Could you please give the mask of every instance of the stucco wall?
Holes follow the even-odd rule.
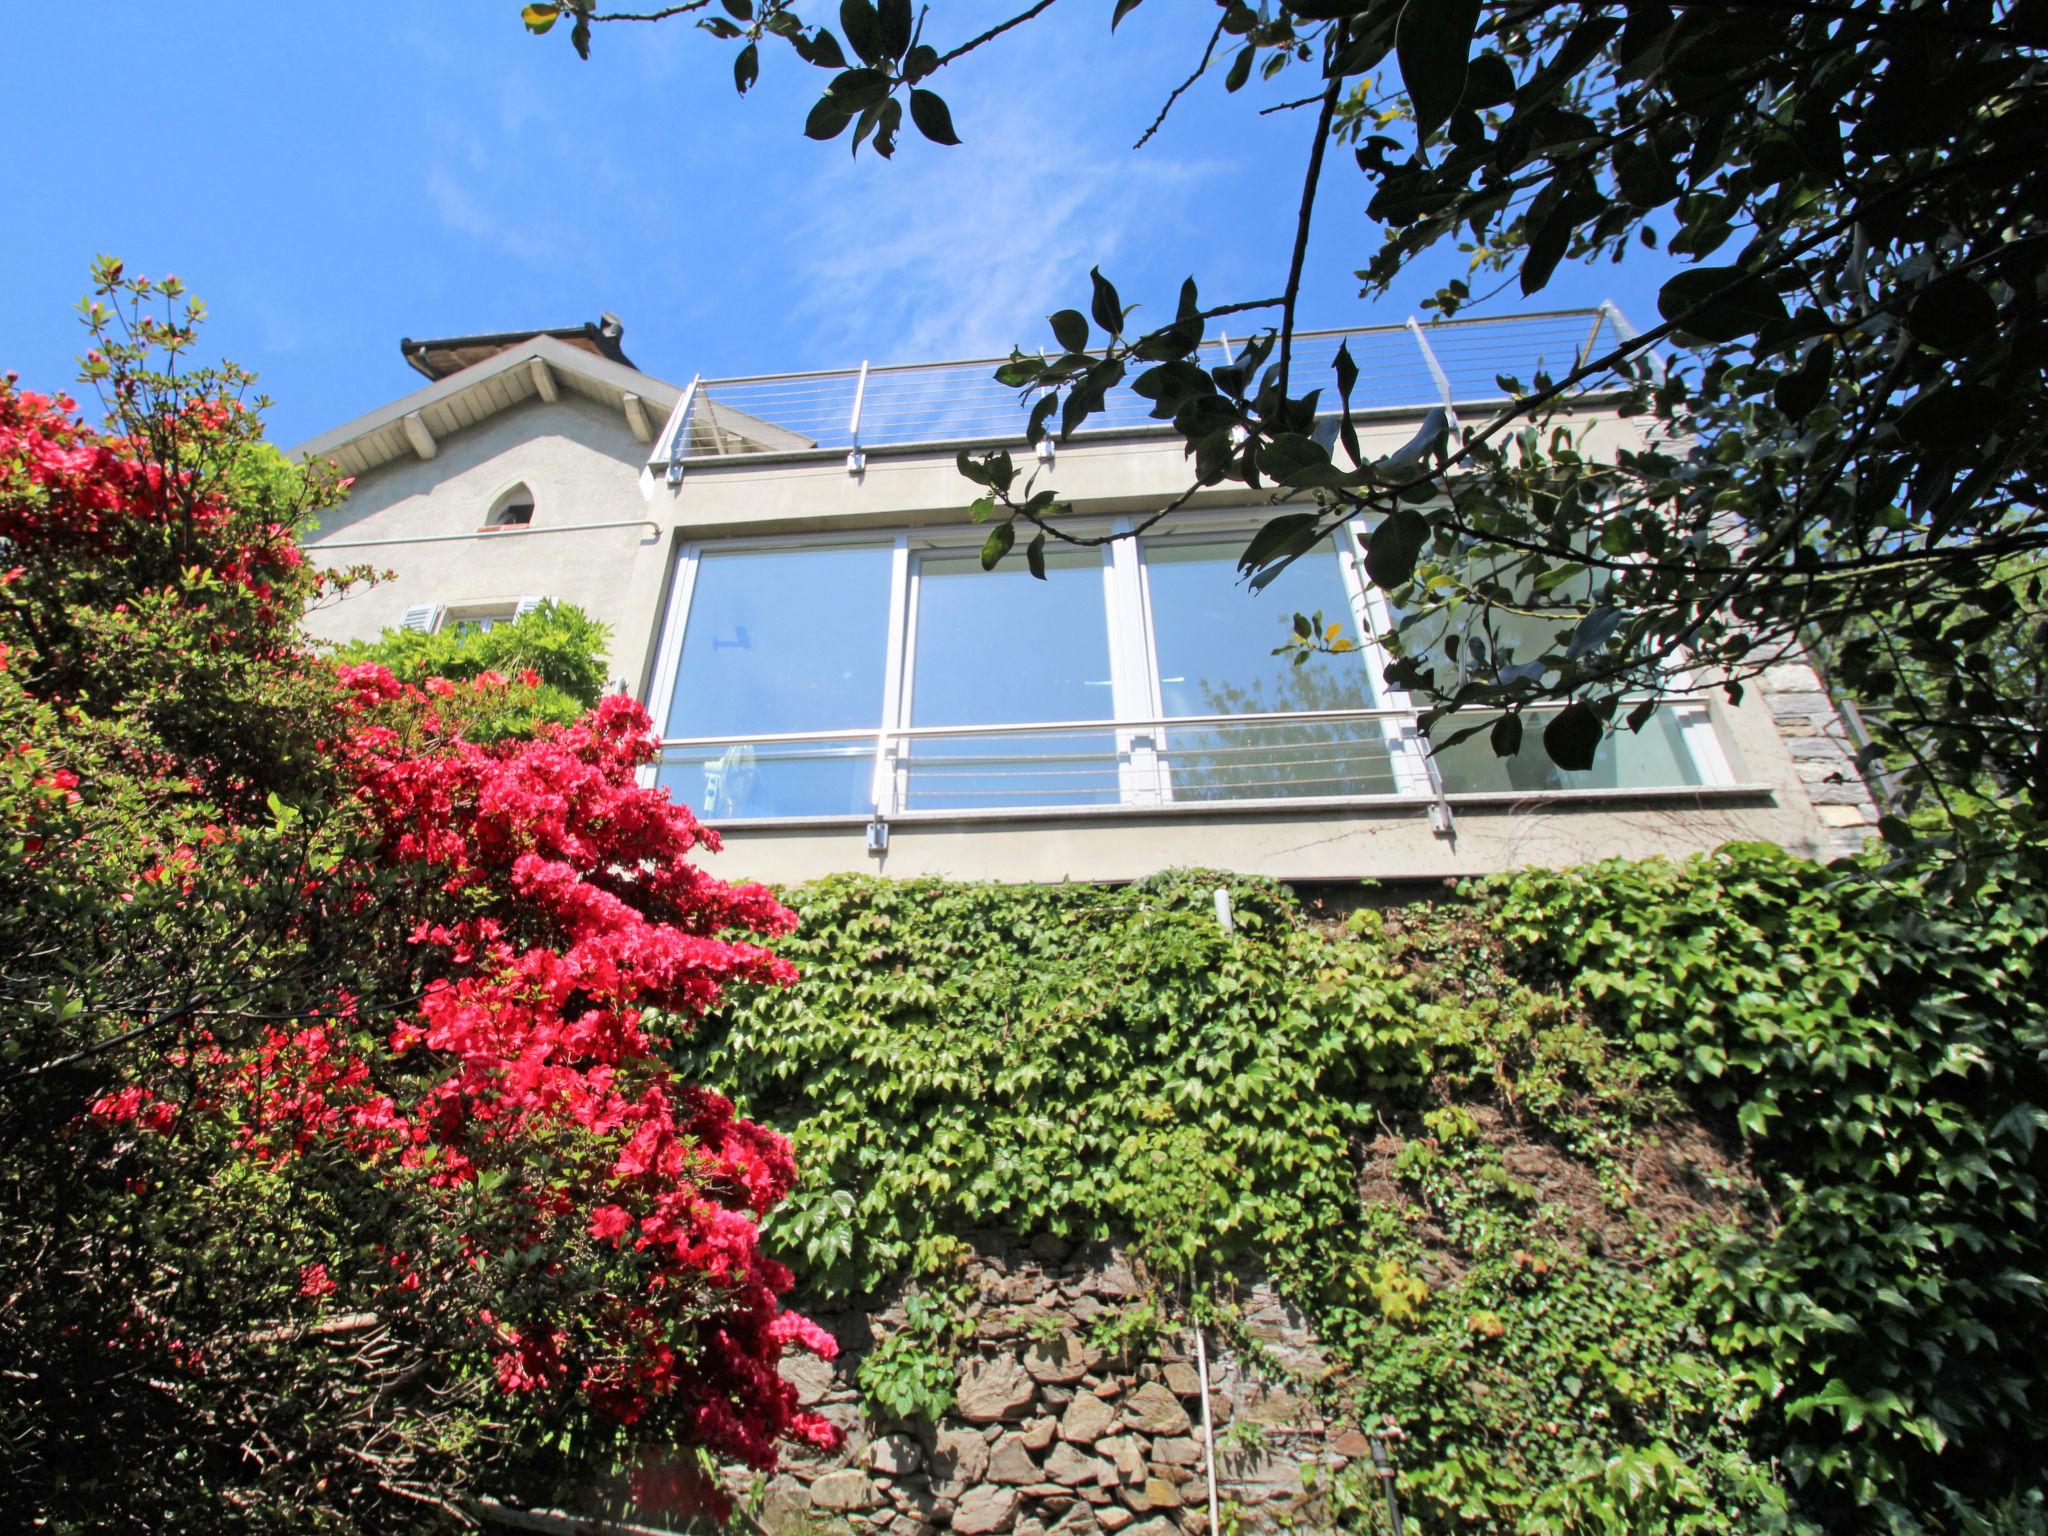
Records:
[[[620,415],[566,391],[554,404],[532,400],[440,441],[434,459],[405,458],[362,474],[345,503],[325,517],[308,550],[326,568],[365,563],[396,572],[394,580],[358,590],[309,616],[307,628],[318,640],[372,638],[417,603],[484,604],[542,595],[573,602],[613,628],[612,670],[636,682],[660,593],[667,545],[637,482],[646,453]],[[536,496],[531,528],[477,533],[497,495],[522,480]],[[621,522],[631,526],[564,531],[577,524]],[[424,538],[433,541],[367,545],[361,541]]]
[[[643,699],[648,695],[669,573],[682,543],[725,536],[961,524],[970,495],[949,451],[871,454],[863,474],[850,474],[841,455],[690,464],[678,485],[640,483],[647,453],[619,415],[567,392],[558,403],[528,402],[442,440],[434,460],[404,459],[365,474],[309,544],[322,565],[373,563],[399,575],[314,614],[307,625],[318,639],[371,637],[416,603],[496,603],[539,594],[575,602],[613,628],[611,671]],[[892,823],[885,855],[870,854],[860,819],[728,830],[719,873],[788,882],[844,870],[1034,880],[1135,878],[1173,865],[1216,864],[1286,879],[1432,879],[1611,856],[1682,855],[1735,839],[1764,839],[1816,858],[1846,851],[1868,825],[1867,799],[1839,753],[1815,757],[1828,726],[1790,679],[1712,712],[1734,785],[1693,794],[1455,797],[1453,836],[1433,831],[1421,806],[1341,806],[939,821],[909,816]],[[1083,514],[1111,515],[1151,508],[1187,485],[1188,463],[1177,438],[1154,436],[1069,444],[1038,474]],[[476,534],[493,499],[520,480],[537,496],[531,529]],[[1368,453],[1405,443],[1416,419],[1391,417],[1362,424]],[[1633,424],[1613,417],[1595,422],[1594,452],[1639,444]],[[1194,505],[1245,505],[1242,488],[1205,493]],[[365,547],[360,540],[428,540]]]

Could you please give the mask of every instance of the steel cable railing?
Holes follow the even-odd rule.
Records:
[[[1483,738],[1426,755],[1412,710],[1384,708],[1142,719],[927,726],[734,738],[673,738],[664,742],[657,779],[706,817],[719,820],[828,816],[871,817],[1072,807],[1145,809],[1191,804],[1329,799],[1436,803],[1446,795],[1590,790],[1637,791],[1700,787],[1706,778],[1681,739],[1687,729],[1706,726],[1706,703],[1684,699],[1661,706],[1649,730],[1610,737],[1592,771],[1562,774],[1548,763],[1540,745],[1540,711],[1519,758],[1496,759]]]
[[[993,376],[1001,358],[696,380],[655,445],[654,468],[759,455],[858,454],[866,450],[1021,441],[1035,391],[1002,385]],[[1320,387],[1327,410],[1338,404],[1333,363],[1340,346],[1347,346],[1360,374],[1350,403],[1355,412],[1422,410],[1439,405],[1476,405],[1504,399],[1499,377],[1510,376],[1528,388],[1540,374],[1555,379],[1619,343],[1629,332],[1612,306],[1512,316],[1302,332],[1295,337],[1291,383],[1295,392]],[[1167,428],[1126,379],[1076,434],[1101,435]],[[1199,361],[1210,368],[1240,354],[1245,340],[1218,334],[1203,343]]]

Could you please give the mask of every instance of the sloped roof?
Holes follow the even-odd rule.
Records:
[[[412,393],[294,447],[292,457],[332,459],[345,474],[357,474],[406,456],[433,458],[439,441],[535,397],[554,401],[565,389],[621,413],[637,440],[650,443],[682,395],[675,386],[557,335],[537,333],[520,337]]]
[[[401,338],[400,349],[408,364],[433,381],[448,377],[534,337],[546,336],[630,368],[635,366],[622,349],[623,325],[617,316],[607,312],[596,321],[572,327],[481,334],[419,341]]]

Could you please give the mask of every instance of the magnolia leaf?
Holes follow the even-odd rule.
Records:
[[[1751,334],[1787,314],[1782,298],[1760,278],[1731,267],[1693,267],[1665,282],[1658,295],[1659,314],[1688,333],[1711,342],[1730,342]]]
[[[993,570],[1000,561],[1014,546],[1015,534],[1014,524],[1008,521],[995,525],[980,551],[980,562],[984,571]]]
[[[1491,749],[1497,757],[1506,758],[1515,756],[1520,752],[1523,740],[1523,723],[1519,713],[1511,712],[1499,717],[1492,726],[1489,735]]]
[[[940,145],[957,146],[961,142],[954,129],[949,109],[943,99],[933,92],[925,89],[912,89],[910,93],[910,113],[914,124],[925,138]]]
[[[880,44],[880,23],[873,5],[867,0],[842,0],[840,11],[841,30],[848,44],[863,61],[873,65],[883,62],[885,57]]]
[[[1275,517],[1262,524],[1239,557],[1238,570],[1246,574],[1262,568],[1305,537],[1312,544],[1321,517],[1315,513],[1290,513]]]
[[[1448,120],[1465,92],[1471,49],[1481,9],[1479,0],[1406,0],[1395,27],[1395,58],[1415,115],[1417,136],[1423,139]]]
[[[1421,513],[1404,506],[1387,515],[1373,531],[1367,542],[1364,564],[1368,577],[1382,590],[1393,590],[1406,584],[1413,575],[1415,566],[1430,535],[1430,523]]]
[[[1557,713],[1546,726],[1543,733],[1543,743],[1547,754],[1558,767],[1570,771],[1584,771],[1591,768],[1603,736],[1603,725],[1597,712],[1585,700],[1574,700]]]
[[[1931,450],[1946,451],[1963,448],[1978,440],[2003,420],[2009,409],[2005,396],[1991,386],[1974,384],[1939,384],[1916,395],[1898,417],[1898,431],[1907,441]]]
[[[1101,273],[1099,268],[1093,268],[1090,275],[1093,286],[1091,312],[1096,324],[1112,337],[1122,334],[1123,312],[1117,290]]]

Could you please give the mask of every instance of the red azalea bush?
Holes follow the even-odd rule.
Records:
[[[267,450],[233,370],[172,371],[197,319],[180,292],[104,265],[88,316],[99,336],[86,371],[108,399],[110,431],[87,429],[70,401],[0,387],[0,718],[13,745],[0,768],[0,1269],[21,1280],[0,1316],[0,1475],[41,1522],[76,1531],[178,1524],[307,1530],[410,1529],[473,1498],[724,1510],[706,1457],[772,1467],[780,1440],[834,1441],[775,1370],[791,1346],[831,1354],[831,1338],[779,1305],[792,1276],[760,1250],[758,1223],[795,1177],[787,1141],[670,1069],[672,1038],[731,986],[786,983],[791,969],[758,941],[789,931],[791,916],[761,887],[721,883],[692,862],[717,837],[637,776],[656,740],[638,704],[608,697],[579,722],[484,746],[464,733],[533,679],[402,684],[380,665],[333,666],[307,649],[297,623],[335,584],[304,564],[295,531],[337,488]]]

